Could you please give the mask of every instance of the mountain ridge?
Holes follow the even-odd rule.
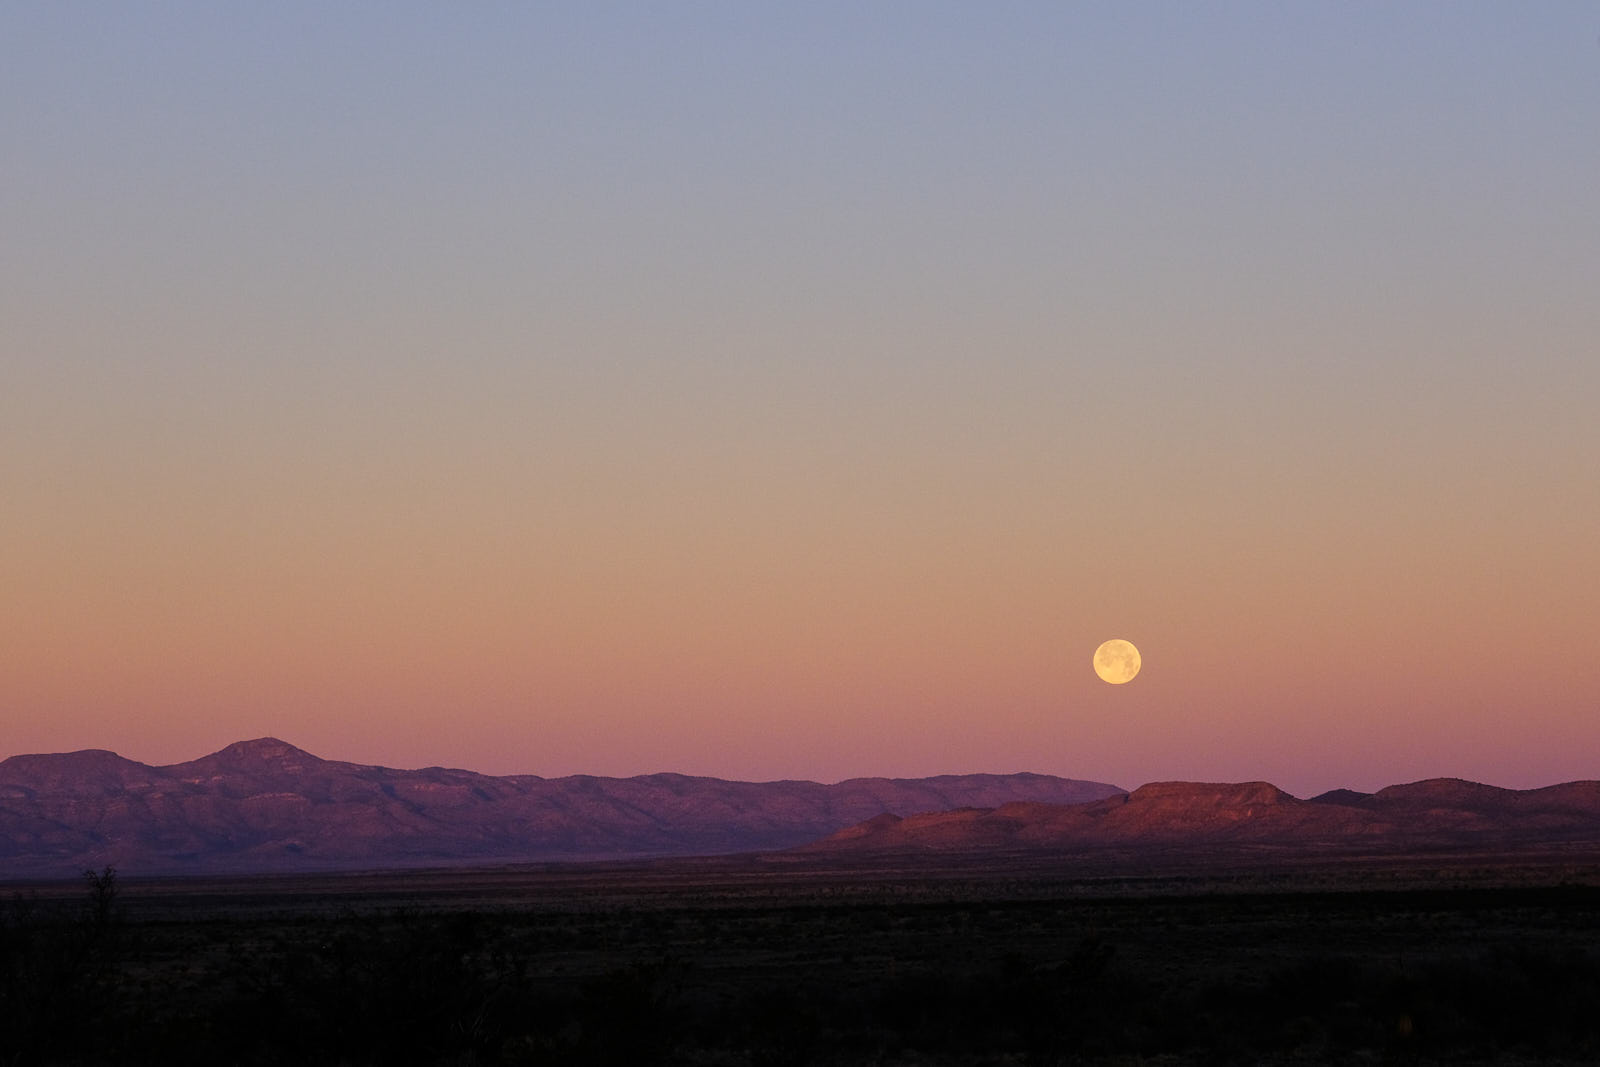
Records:
[[[1019,799],[1076,802],[1121,793],[1114,785],[1028,773],[945,775],[919,779],[855,778],[828,785],[807,781],[741,782],[664,772],[627,778],[495,776],[441,766],[406,770],[323,759],[278,738],[264,737],[232,744],[194,760],[152,767],[102,749],[13,756],[0,762],[0,878],[74,875],[109,863],[129,872],[181,874],[695,855],[780,849],[803,843],[887,811],[909,813],[965,805],[992,806]]]
[[[1458,779],[1438,778],[1387,787],[1371,794],[1337,789],[1303,801],[1267,783],[1151,783],[1126,793],[1074,805],[1029,802],[866,821],[790,852],[817,857],[1014,853],[1069,855],[1116,849],[1221,856],[1250,854],[1255,857],[1409,853],[1466,850],[1525,852],[1538,849],[1585,849],[1600,854],[1600,781],[1577,781],[1525,790],[1506,789]]]
[[[744,782],[666,772],[629,777],[494,775],[437,766],[408,770],[322,759],[277,737],[237,742],[194,760],[154,767],[103,749],[13,756],[0,762],[0,879],[71,876],[108,864],[133,874],[210,874],[679,857],[761,852],[794,859],[856,863],[911,856],[926,864],[942,857],[1025,855],[1061,863],[1073,857],[1180,856],[1215,862],[1238,856],[1260,861],[1328,856],[1549,849],[1600,853],[1600,781],[1582,780],[1516,791],[1457,778],[1431,778],[1366,792],[1339,788],[1302,800],[1267,782],[1150,782],[1129,792],[1109,784],[1030,773],[945,775],[916,779],[863,777],[827,784],[798,780]]]

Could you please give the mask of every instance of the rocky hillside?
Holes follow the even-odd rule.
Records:
[[[884,813],[902,815],[967,806],[991,808],[1020,800],[1070,804],[1122,794],[1115,786],[1032,774],[946,776],[921,779],[855,779],[831,785],[802,781],[748,783],[664,773],[630,778],[495,776],[444,768],[402,770],[321,759],[284,742],[269,738],[239,743],[194,761],[155,768],[100,750],[12,757],[0,763],[0,878],[74,875],[109,863],[131,874],[334,869],[461,863],[708,854],[786,848]]]
[[[1207,853],[1213,855],[1392,853],[1466,849],[1506,851],[1600,845],[1600,782],[1585,781],[1519,791],[1452,779],[1435,779],[1364,793],[1341,789],[1302,801],[1266,783],[1219,784],[1171,782],[1147,784],[1133,791],[1079,804],[1020,802],[912,815],[882,814],[799,850],[811,854],[870,854],[990,851],[1076,853],[1113,850]]]

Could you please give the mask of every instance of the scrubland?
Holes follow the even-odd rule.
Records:
[[[744,860],[164,882],[101,873],[82,885],[10,886],[0,910],[0,1064],[436,1064],[965,1065],[1313,1063],[1600,1063],[1600,866],[1576,861],[1500,865],[1490,856],[1445,862],[1280,869],[1087,871],[1025,865],[932,869],[923,861],[854,869]]]

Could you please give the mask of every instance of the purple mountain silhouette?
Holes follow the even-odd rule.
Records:
[[[815,855],[994,852],[1073,854],[1107,850],[1202,853],[1215,857],[1369,853],[1375,855],[1453,850],[1524,852],[1531,850],[1600,850],[1600,782],[1582,781],[1528,790],[1511,790],[1454,779],[1435,779],[1386,788],[1371,794],[1341,789],[1302,801],[1266,783],[1219,784],[1172,782],[1148,784],[1134,791],[1080,804],[1021,802],[900,817],[880,815],[795,851]]]
[[[1529,790],[1511,790],[1454,779],[1433,779],[1365,793],[1339,789],[1302,801],[1267,783],[1151,783],[1129,793],[1107,784],[1029,774],[854,779],[832,785],[801,781],[750,783],[667,773],[628,778],[493,776],[446,768],[404,770],[325,760],[273,738],[238,743],[190,762],[154,768],[102,750],[12,757],[0,763],[0,878],[71,876],[109,863],[130,874],[313,870],[712,854],[787,849],[789,856],[858,861],[874,855],[1183,855],[1222,858],[1476,851],[1600,850],[1600,782],[1582,781]]]
[[[1121,794],[1115,786],[1032,774],[943,776],[919,779],[864,778],[828,785],[802,781],[748,783],[666,773],[629,778],[492,776],[445,768],[403,770],[324,760],[275,738],[242,742],[190,762],[154,768],[102,750],[18,756],[0,762],[0,878],[68,876],[109,863],[131,874],[334,869],[464,863],[714,854],[790,847],[883,813],[907,814],[970,805],[991,807],[1019,800],[1073,803]]]

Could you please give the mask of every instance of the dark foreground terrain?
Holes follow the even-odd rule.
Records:
[[[1153,869],[1141,873],[1052,870],[1036,861],[968,869],[856,869],[750,857],[656,864],[162,882],[99,875],[80,885],[5,886],[0,912],[0,1064],[859,1064],[1600,1063],[1600,861],[1582,856],[1510,863],[1460,856],[1426,863],[1305,866],[1271,872]]]

